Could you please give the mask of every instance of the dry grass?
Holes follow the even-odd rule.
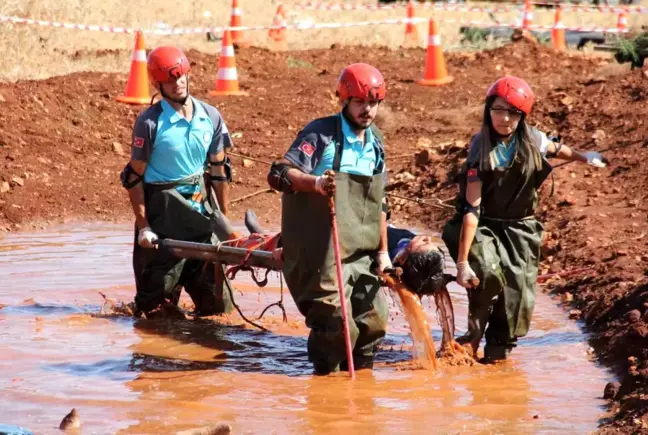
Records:
[[[4,54],[5,63],[0,73],[0,81],[13,81],[21,79],[37,79],[79,71],[127,72],[134,37],[129,35],[28,26],[0,23],[0,49]],[[0,15],[15,16],[89,24],[104,24],[140,28],[153,28],[159,25],[177,27],[222,26],[228,24],[231,4],[228,0],[140,0],[132,3],[120,0],[3,0],[0,4]],[[404,43],[404,25],[383,25],[370,27],[357,27],[346,29],[288,31],[288,47],[295,50],[327,47],[334,42],[344,44],[381,45],[396,48]],[[405,9],[399,8],[388,11],[290,11],[290,21],[347,22],[405,17]],[[492,21],[488,14],[476,12],[434,12],[430,10],[418,10],[417,16],[426,17],[435,16],[439,22],[442,41],[446,49],[460,49],[459,23],[469,20]],[[277,6],[270,1],[240,0],[244,25],[270,25]],[[221,44],[207,41],[204,34],[179,36],[148,36],[146,42],[149,47],[162,43],[167,43],[213,53],[219,50]],[[615,14],[563,13],[563,21],[568,26],[595,26],[616,27]],[[246,32],[247,39],[256,46],[267,46],[267,31]],[[536,9],[534,16],[535,22],[550,25],[553,21],[553,12]],[[520,17],[515,13],[497,13],[497,21],[512,22]],[[427,28],[426,24],[419,24],[418,46],[425,46]],[[643,16],[630,15],[629,24],[639,25]],[[209,21],[203,17],[206,10],[211,11],[212,17]],[[289,6],[299,0],[288,0],[283,3]],[[471,5],[495,5],[492,3],[471,3]],[[102,49],[100,57],[93,53]]]

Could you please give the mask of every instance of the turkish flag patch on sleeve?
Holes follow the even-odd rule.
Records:
[[[144,144],[144,138],[136,137],[134,137],[133,142],[133,147],[139,148],[143,148]]]
[[[475,181],[479,181],[479,179],[478,172],[476,168],[472,168],[467,171],[467,180],[470,182]]]
[[[301,151],[309,157],[311,157],[315,151],[315,146],[306,141],[302,141],[298,148]]]

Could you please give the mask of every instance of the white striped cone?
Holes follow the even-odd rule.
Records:
[[[138,31],[136,34],[135,46],[133,52],[131,66],[124,94],[115,98],[118,101],[131,104],[150,104],[149,81],[147,67],[147,57],[142,32]]]
[[[241,91],[239,87],[238,77],[235,59],[235,51],[232,42],[232,38],[229,30],[225,30],[222,45],[219,61],[219,67],[217,77],[216,86],[214,90],[209,92],[209,95],[213,96],[224,95],[239,95],[248,96],[247,92]]]
[[[628,27],[628,23],[626,13],[622,12],[618,14],[617,28],[620,32],[624,32],[626,31]]]
[[[242,12],[238,5],[238,0],[233,0],[232,5],[232,10],[230,23],[230,27],[243,27]],[[248,45],[244,40],[244,32],[241,30],[231,30],[232,41],[241,47],[247,47]]]
[[[441,40],[436,23],[433,18],[429,20],[428,42],[424,74],[423,79],[417,81],[418,84],[432,86],[444,85],[453,81],[453,77],[448,75],[443,52],[441,45]]]

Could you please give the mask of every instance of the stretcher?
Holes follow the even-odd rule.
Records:
[[[169,239],[162,239],[157,242],[158,249],[164,249],[179,258],[196,259],[218,263],[225,266],[227,279],[234,279],[238,271],[249,271],[255,283],[261,287],[266,286],[269,272],[281,272],[283,265],[279,240],[281,234],[271,235],[253,234],[247,237],[219,243],[215,245]],[[432,295],[437,309],[437,319],[443,333],[441,347],[441,352],[451,352],[459,350],[459,346],[453,339],[455,331],[455,323],[453,305],[447,288],[445,284]],[[418,296],[406,287],[401,280],[402,270],[397,267],[380,274],[381,281],[399,297],[402,307],[415,317],[425,316]],[[424,351],[428,359],[432,361],[435,369],[436,367],[434,343],[431,338],[429,324],[424,332],[412,323],[416,319],[408,317],[413,340],[424,344]],[[266,270],[265,278],[258,279],[254,269]],[[444,280],[446,284],[455,280],[454,276],[445,273]]]
[[[274,271],[281,272],[283,265],[280,248],[278,246],[280,234],[272,236],[253,233],[249,236],[218,243],[216,245],[205,243],[190,242],[171,239],[161,239],[156,242],[158,249],[164,249],[179,258],[202,260],[220,264],[226,267],[226,277],[233,280],[237,273],[242,270],[251,272],[254,282],[261,287],[267,286],[267,278],[270,272]],[[253,268],[266,269],[265,279],[258,279]]]

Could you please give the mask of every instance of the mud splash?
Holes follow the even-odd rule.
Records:
[[[536,314],[530,335],[521,342],[508,363],[496,366],[448,367],[441,364],[437,372],[401,369],[411,358],[411,341],[406,321],[395,303],[390,308],[390,328],[373,372],[359,371],[355,383],[345,376],[313,377],[306,353],[307,329],[289,297],[285,298],[289,322],[283,322],[281,310],[273,306],[260,321],[273,332],[269,334],[246,327],[237,317],[166,322],[99,315],[105,301],[99,292],[117,301],[130,301],[133,295],[130,226],[103,225],[57,229],[52,233],[12,235],[0,240],[0,274],[6,278],[0,293],[0,343],[0,386],[3,390],[0,423],[23,426],[39,433],[56,433],[62,417],[75,407],[82,416],[82,433],[170,433],[223,423],[231,425],[233,433],[419,433],[440,432],[532,434],[543,433],[586,433],[594,429],[603,412],[602,388],[612,377],[592,363],[582,333],[548,297],[538,293]],[[265,306],[280,299],[277,288],[256,289],[250,281],[237,281],[235,295],[246,316],[257,318]],[[462,289],[451,285],[458,333],[465,331],[466,301]],[[435,326],[433,302],[428,298],[423,305],[431,324]],[[434,342],[441,342],[440,328],[432,326]]]
[[[436,352],[433,339],[430,333],[430,326],[419,298],[405,287],[402,283],[391,277],[385,276],[384,279],[391,290],[397,294],[401,310],[409,326],[410,332],[413,342],[413,348],[412,352],[414,361],[420,364],[422,368],[429,370],[437,370],[437,365]]]

